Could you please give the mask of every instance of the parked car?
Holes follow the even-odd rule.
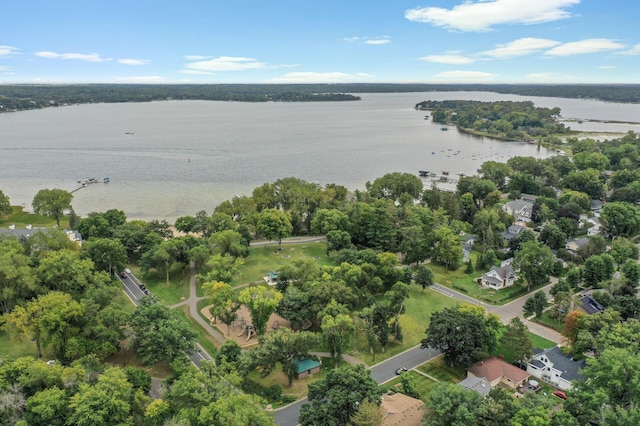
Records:
[[[398,375],[402,374],[402,373],[407,371],[407,368],[405,367],[401,367],[395,370],[395,374]]]
[[[558,397],[564,400],[568,399],[567,398],[567,394],[566,396],[565,392],[558,390],[554,390],[553,393],[553,395]]]
[[[139,287],[140,289],[144,291],[146,288],[144,284],[140,284]]]

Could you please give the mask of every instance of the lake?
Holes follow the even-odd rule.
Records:
[[[0,188],[14,205],[29,206],[35,194],[42,188],[60,188],[71,191],[79,187],[78,181],[85,178],[110,178],[110,183],[89,185],[75,192],[72,204],[79,215],[115,208],[123,210],[129,219],[161,218],[173,222],[178,217],[204,210],[211,213],[216,205],[236,195],[250,195],[255,186],[292,176],[321,184],[336,183],[353,189],[363,189],[366,182],[391,172],[446,171],[453,177],[459,172],[470,176],[487,160],[504,161],[513,156],[547,157],[555,153],[531,144],[495,141],[460,133],[453,126],[447,131],[425,118],[425,112],[413,110],[415,104],[426,99],[533,100],[537,106],[560,107],[565,118],[585,121],[568,125],[583,130],[624,132],[629,129],[640,131],[637,125],[587,122],[593,120],[632,121],[640,116],[640,105],[618,104],[587,100],[524,97],[483,92],[429,92],[392,94],[362,94],[360,102],[260,103],[190,101],[82,105],[0,114]]]

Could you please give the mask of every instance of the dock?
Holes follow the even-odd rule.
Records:
[[[103,178],[87,178],[80,180],[76,182],[81,185],[81,186],[69,192],[73,193],[91,184],[98,183],[107,183],[111,182],[109,177],[105,177]]]

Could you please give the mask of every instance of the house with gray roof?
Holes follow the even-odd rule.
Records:
[[[469,376],[457,384],[467,389],[478,392],[483,398],[487,396],[491,389],[491,385],[486,377],[481,377]]]
[[[526,229],[528,229],[524,226],[515,224],[513,224],[506,229],[508,230],[503,231],[502,234],[503,238],[507,241],[509,241],[518,237],[520,233]]]
[[[570,390],[572,386],[572,382],[580,377],[580,371],[585,365],[585,360],[576,361],[570,356],[565,355],[558,346],[542,350],[538,350],[531,360],[527,363],[527,372],[533,376],[552,384],[562,390]]]
[[[498,290],[511,286],[515,283],[516,277],[513,267],[510,265],[498,266],[494,266],[487,272],[482,275],[480,281],[482,286]]]
[[[517,200],[509,201],[502,206],[503,211],[507,212],[515,217],[517,221],[526,222],[531,221],[532,214],[533,208],[533,202],[522,199]]]
[[[580,238],[572,240],[566,241],[565,245],[565,249],[571,253],[572,255],[576,255],[579,249],[580,248],[589,244],[589,239],[586,237],[582,237],[584,238]]]

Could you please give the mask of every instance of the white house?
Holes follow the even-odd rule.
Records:
[[[572,381],[578,379],[580,370],[585,366],[585,360],[577,361],[563,354],[559,347],[556,346],[551,348],[537,352],[534,356],[528,363],[526,371],[533,376],[552,384],[562,390],[569,390],[572,386]]]
[[[482,275],[481,280],[481,286],[491,288],[497,290],[511,286],[515,283],[516,277],[515,273],[511,265],[499,266],[501,267],[494,266],[487,272]]]

